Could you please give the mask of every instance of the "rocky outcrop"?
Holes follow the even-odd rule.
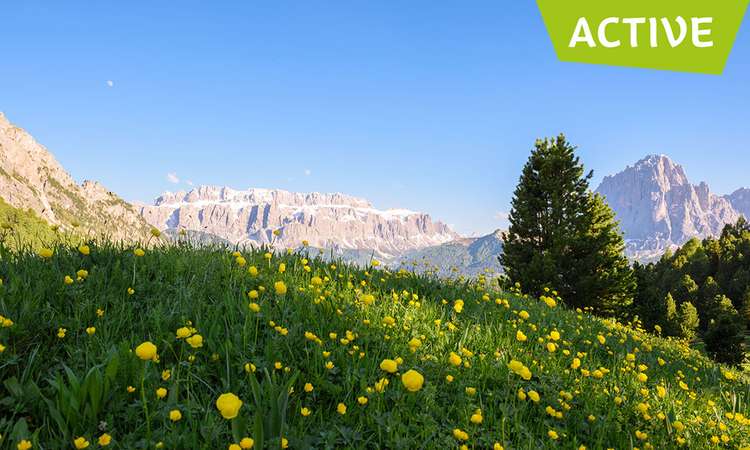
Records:
[[[238,244],[272,244],[280,247],[295,248],[307,241],[311,247],[374,250],[380,257],[392,257],[410,250],[444,243],[455,239],[459,236],[447,226],[434,220],[427,214],[403,210],[377,210],[366,200],[338,193],[297,193],[280,190],[259,189],[235,190],[227,187],[201,186],[187,192],[165,193],[156,199],[153,206],[142,206],[140,212],[149,223],[162,230],[175,229],[193,230],[212,234]],[[272,234],[277,229],[278,236]]]
[[[739,213],[743,214],[746,219],[750,219],[750,189],[745,188],[741,188],[726,196],[725,197]]]
[[[691,184],[683,168],[664,155],[650,155],[615,175],[606,177],[596,191],[603,196],[615,212],[625,236],[629,256],[639,259],[652,259],[666,250],[682,244],[692,237],[704,238],[719,235],[726,224],[736,222],[741,216],[730,199],[713,194],[706,183]]]
[[[143,237],[149,227],[134,208],[97,182],[87,181],[79,186],[46,148],[41,145],[27,132],[9,122],[4,114],[0,113],[0,196],[11,206],[21,209],[30,209],[50,223],[69,229],[80,227],[78,231],[82,234],[104,236],[114,240],[135,240]]]

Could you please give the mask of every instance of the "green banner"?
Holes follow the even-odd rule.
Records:
[[[722,74],[744,15],[750,0],[536,0],[560,61],[635,67],[712,74]]]

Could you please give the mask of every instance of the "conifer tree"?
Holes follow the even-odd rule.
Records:
[[[681,337],[690,341],[696,337],[699,324],[699,318],[697,310],[690,302],[684,302],[679,306],[678,317],[678,323],[680,330],[680,337]]]
[[[591,306],[600,313],[610,313],[633,302],[634,276],[623,253],[624,243],[613,213],[600,196],[591,192],[589,187],[592,171],[586,174],[573,146],[561,135],[555,139],[538,140],[524,168],[512,202],[509,231],[504,235],[503,254],[500,259],[510,279],[521,284],[525,291],[539,295],[545,287],[557,290],[567,304],[573,307]]]
[[[722,295],[718,295],[715,301],[716,305],[716,317],[710,323],[704,338],[706,349],[713,359],[720,362],[730,364],[737,364],[741,363],[744,357],[745,325],[739,314],[733,305],[730,299]]]

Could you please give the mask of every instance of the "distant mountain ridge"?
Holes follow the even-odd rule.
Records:
[[[67,229],[81,227],[78,231],[89,236],[97,235],[116,240],[134,240],[148,232],[148,226],[132,206],[97,182],[88,180],[78,185],[49,151],[35,140],[29,133],[10,123],[3,113],[0,113],[0,195],[8,204],[17,209],[30,210],[51,224]]]
[[[726,224],[735,223],[741,216],[750,217],[750,189],[740,189],[729,195],[723,196],[712,193],[705,181],[695,185],[690,182],[684,169],[665,155],[650,155],[614,175],[605,177],[596,191],[602,195],[615,212],[625,236],[628,256],[635,259],[648,260],[657,258],[665,251],[681,245],[691,238],[705,238],[719,235]]]
[[[378,210],[367,200],[339,193],[298,193],[275,189],[258,189],[236,190],[228,187],[200,186],[189,191],[167,192],[157,198],[152,206],[140,206],[140,213],[148,223],[161,230],[193,230],[212,234],[236,244],[271,244],[286,248],[297,248],[305,241],[312,247],[348,250],[372,249],[380,258],[392,258],[411,250],[442,244],[456,239],[460,236],[440,221],[435,221],[427,214],[402,209]]]
[[[502,231],[498,230],[488,235],[474,238],[462,238],[441,245],[429,247],[409,252],[398,258],[392,265],[406,268],[420,273],[431,272],[441,276],[463,275],[500,274],[502,269],[498,258],[502,252],[503,245],[502,238]]]

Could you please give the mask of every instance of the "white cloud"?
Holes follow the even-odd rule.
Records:
[[[166,179],[170,182],[174,184],[178,184],[180,181],[180,180],[176,174],[176,173],[171,172],[166,175]]]
[[[108,87],[112,88],[114,86],[114,82],[111,80],[107,80],[106,83]]]
[[[305,169],[304,172],[305,176],[310,176],[312,173],[311,169]]]
[[[192,180],[186,180],[186,184],[190,186],[193,186],[194,184]]]

